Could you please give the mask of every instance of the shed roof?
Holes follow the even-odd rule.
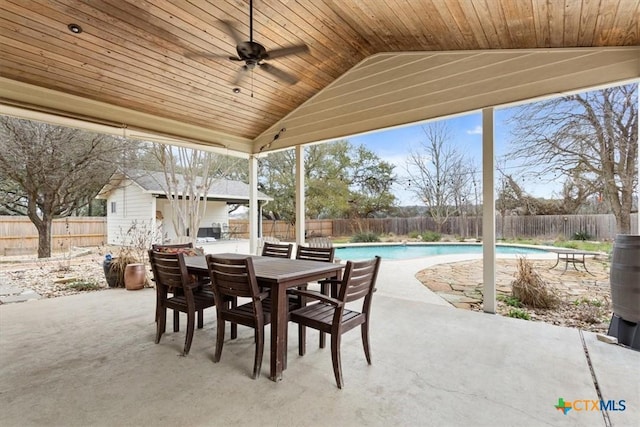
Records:
[[[105,186],[100,193],[104,197],[112,190],[120,185],[125,176],[130,179],[144,191],[154,195],[166,197],[167,193],[163,184],[165,180],[164,172],[153,172],[138,170],[130,170],[125,172],[116,172],[112,178],[110,183]],[[222,200],[230,202],[248,202],[249,198],[249,185],[241,181],[224,179],[214,179],[207,195],[207,200]],[[267,201],[274,199],[258,190],[258,200]],[[176,174],[179,189],[184,179],[184,175]],[[198,176],[196,184],[203,180]]]

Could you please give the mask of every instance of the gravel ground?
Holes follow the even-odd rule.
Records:
[[[595,332],[606,333],[612,316],[609,275],[609,262],[601,259],[592,259],[588,261],[589,274],[581,270],[577,271],[570,265],[565,273],[562,264],[558,267],[550,269],[554,262],[547,260],[533,260],[533,267],[547,285],[559,298],[559,303],[554,309],[537,309],[512,305],[516,302],[509,298],[512,294],[512,285],[517,269],[516,260],[498,259],[496,277],[497,304],[496,309],[498,314],[511,317],[527,316],[533,321],[538,321]],[[451,299],[465,302],[452,304],[458,308],[482,311],[482,260],[475,260],[436,265],[418,273],[417,277],[426,287],[447,299],[448,294],[455,296]]]
[[[102,290],[108,288],[105,278],[102,264],[106,253],[110,252],[117,253],[107,246],[97,248],[74,248],[71,253],[59,254],[54,254],[51,259],[39,260],[31,256],[0,257],[0,286],[15,287],[33,290],[43,298],[52,298],[75,294],[81,292]]]

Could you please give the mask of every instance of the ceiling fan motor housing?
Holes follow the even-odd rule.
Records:
[[[258,62],[269,57],[266,50],[261,44],[251,41],[247,41],[239,44],[236,48],[239,58],[245,61],[251,61]]]

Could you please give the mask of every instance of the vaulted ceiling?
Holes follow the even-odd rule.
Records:
[[[247,40],[249,33],[249,0],[83,0],[1,0],[0,9],[0,113],[29,116],[28,112],[46,113],[42,117],[64,117],[97,123],[135,138],[151,134],[249,153],[292,146],[528,99],[640,78],[640,0],[254,0],[253,39],[271,50],[305,42],[309,51],[266,61],[299,81],[289,85],[259,66],[235,84],[242,63],[225,58],[236,54],[236,42],[222,20],[228,21]],[[83,32],[71,32],[68,24],[78,24]],[[205,55],[223,54],[219,59]]]

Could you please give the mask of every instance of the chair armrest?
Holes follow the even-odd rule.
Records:
[[[183,284],[183,288],[192,290],[196,289],[202,285],[203,284],[196,281],[185,284]]]
[[[270,296],[270,291],[262,291],[264,292],[260,292],[257,296],[260,301],[262,301]]]
[[[326,278],[328,279],[324,279],[318,280],[318,283],[325,284],[341,284],[342,282],[342,280],[333,278]]]
[[[287,291],[289,294],[307,297],[313,299],[335,306],[342,306],[342,301],[336,299],[322,294],[318,292],[312,291],[293,289]]]

